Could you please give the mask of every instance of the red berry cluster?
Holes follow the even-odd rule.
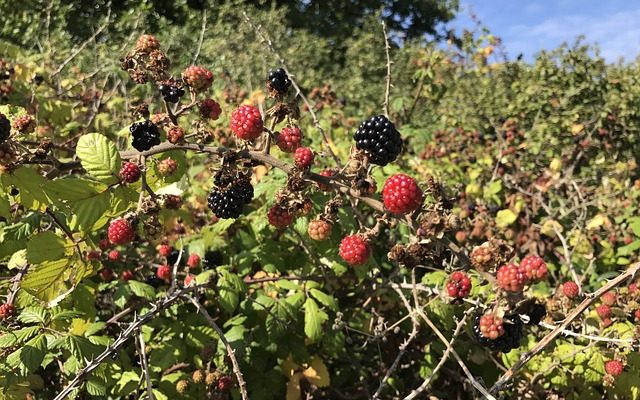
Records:
[[[313,152],[310,148],[306,147],[300,147],[295,150],[295,164],[299,169],[304,170],[308,170],[311,166],[313,162],[315,157]]]
[[[579,294],[580,290],[579,286],[574,282],[572,281],[568,281],[564,283],[563,283],[561,288],[563,293],[567,298],[572,299],[576,298]]]
[[[614,359],[615,360],[610,360],[605,363],[605,372],[613,377],[617,377],[622,374],[623,370],[624,370],[624,366],[622,362]]]
[[[414,179],[404,174],[396,174],[387,179],[384,185],[382,195],[385,208],[394,214],[405,214],[413,211],[417,209],[422,205],[423,197],[423,193]]]
[[[172,274],[171,267],[168,265],[162,265],[157,268],[156,275],[159,279],[161,279],[165,281],[169,281],[171,277],[171,272]]]
[[[455,271],[450,275],[446,286],[448,295],[456,299],[460,299],[468,297],[472,287],[471,281],[467,274],[461,271]]]
[[[308,234],[313,240],[320,241],[326,240],[331,234],[332,230],[332,224],[326,221],[321,219],[317,219],[310,222],[308,226]]]
[[[187,261],[187,266],[190,268],[195,268],[200,265],[201,259],[199,255],[194,253],[195,254],[190,254]]]
[[[202,92],[208,89],[212,85],[213,81],[213,73],[207,69],[203,67],[199,66],[190,66],[185,69],[182,73],[182,78],[185,84],[192,88],[195,92]]]
[[[288,226],[292,223],[293,219],[293,215],[287,210],[278,205],[274,205],[269,209],[268,214],[268,219],[269,223],[277,228],[284,228]]]
[[[170,143],[175,144],[180,143],[184,138],[185,134],[184,129],[178,126],[173,126],[167,133],[167,139]]]
[[[530,282],[538,282],[542,281],[546,279],[548,274],[548,269],[546,264],[540,256],[536,255],[530,255],[521,260],[520,266],[524,271],[527,278]]]
[[[523,270],[514,263],[510,263],[500,267],[497,272],[497,277],[498,285],[504,290],[510,292],[521,292],[524,288],[527,281],[527,277]]]
[[[257,138],[263,131],[264,127],[262,117],[258,109],[254,107],[246,105],[243,105],[232,112],[230,126],[232,131],[241,139],[249,141]]]
[[[298,127],[284,127],[281,131],[277,138],[277,144],[280,149],[284,152],[289,153],[293,152],[300,147],[302,139],[302,133]]]
[[[127,183],[131,183],[136,182],[140,178],[141,174],[140,168],[136,163],[124,161],[119,174],[123,182]]]
[[[479,324],[481,335],[490,340],[495,340],[500,337],[504,334],[503,319],[493,314],[484,314],[480,319],[480,324]]]
[[[11,318],[15,313],[15,308],[13,304],[4,304],[0,305],[0,320],[5,320]]]
[[[177,162],[173,159],[171,158],[167,158],[165,159],[160,161],[157,166],[158,172],[161,176],[167,177],[172,175],[177,170],[178,166]]]
[[[203,100],[200,104],[199,109],[200,115],[204,118],[206,118],[214,120],[218,119],[222,111],[219,103],[214,100],[209,98]]]
[[[134,237],[134,233],[133,229],[131,225],[126,219],[122,218],[117,218],[119,219],[112,220],[108,228],[107,234],[109,241],[113,244],[120,245],[124,245],[129,243],[133,241]]]
[[[364,237],[357,235],[350,235],[343,238],[339,247],[339,255],[349,264],[355,266],[365,264],[368,260],[370,251],[368,242]]]

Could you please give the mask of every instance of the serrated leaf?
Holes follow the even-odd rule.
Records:
[[[121,164],[121,159],[116,145],[105,136],[98,133],[91,133],[82,136],[78,141],[76,149],[76,154],[81,161],[83,168],[91,175],[100,181],[109,184],[114,183],[118,181],[117,175]]]
[[[337,310],[337,306],[333,297],[333,296],[327,294],[317,289],[313,288],[309,291],[312,296],[322,304],[332,309],[333,310]]]
[[[25,342],[38,333],[41,327],[37,326],[32,326],[13,331],[7,332],[0,336],[0,348],[5,348],[10,347],[14,345],[23,343]]]
[[[53,300],[57,297],[65,293],[68,289],[64,279],[65,273],[69,266],[71,260],[67,259],[46,262],[32,267],[25,277],[21,285],[22,289],[42,301],[49,302]]]
[[[30,264],[38,264],[47,261],[59,260],[65,256],[65,239],[57,235],[51,231],[46,231],[38,234],[29,241],[27,245],[27,259]]]
[[[49,312],[42,307],[36,306],[31,306],[23,309],[18,316],[18,320],[24,323],[29,323],[46,324],[49,319]]]
[[[87,382],[85,387],[88,393],[93,396],[100,397],[105,397],[107,393],[106,386],[104,382],[100,380],[95,378],[90,378]]]
[[[35,371],[41,364],[45,356],[47,348],[47,341],[45,335],[38,335],[27,342],[20,350],[20,358],[21,362],[29,372]]]
[[[155,290],[152,286],[142,282],[132,280],[127,282],[132,292],[137,296],[143,298],[147,300],[153,300],[155,297]]]
[[[328,320],[328,315],[319,308],[317,304],[313,299],[309,297],[304,303],[305,317],[305,324],[304,329],[305,333],[310,340],[315,341],[322,337],[322,327],[324,322]]]
[[[48,181],[34,169],[23,166],[14,171],[10,174],[0,174],[0,180],[5,187],[15,186],[19,191],[18,197],[16,195],[17,202],[23,205],[27,210],[37,210],[49,204],[50,200],[44,189]]]
[[[218,281],[219,295],[219,303],[226,312],[231,313],[235,310],[239,302],[239,295],[244,287],[243,283],[238,276],[225,270],[220,270],[220,277]]]

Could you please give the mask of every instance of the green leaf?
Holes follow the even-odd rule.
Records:
[[[317,289],[313,288],[311,289],[310,290],[310,294],[317,300],[322,304],[332,309],[333,310],[337,310],[337,306],[333,297],[333,296],[327,294]]]
[[[51,302],[59,296],[67,292],[68,288],[65,282],[65,273],[69,267],[71,259],[63,259],[59,260],[46,262],[31,268],[25,277],[21,285],[22,289],[42,301],[47,302]]]
[[[16,195],[17,202],[23,205],[27,210],[37,210],[50,204],[50,199],[44,189],[49,181],[39,174],[37,170],[22,166],[14,171],[10,174],[4,174],[0,175],[0,180],[5,187],[15,186],[19,191],[18,197]]]
[[[5,348],[20,344],[25,342],[38,333],[41,327],[39,326],[33,326],[11,331],[10,331],[0,336],[0,348]]]
[[[510,225],[516,221],[517,216],[514,212],[509,209],[505,209],[497,212],[496,219],[495,217],[496,226],[499,228],[504,228]]]
[[[305,333],[310,340],[315,341],[319,340],[322,336],[322,326],[328,318],[327,314],[321,310],[319,308],[317,304],[313,299],[309,297],[304,303],[305,317],[305,322],[304,329]]]
[[[153,300],[155,297],[155,290],[152,286],[142,282],[132,280],[128,282],[128,283],[132,292],[137,296],[143,298],[147,300]]]
[[[35,371],[41,364],[45,356],[47,348],[47,340],[45,335],[38,335],[27,342],[21,350],[20,359],[23,364],[29,372]]]
[[[48,311],[42,307],[38,306],[30,306],[32,307],[27,307],[22,310],[18,317],[18,320],[24,323],[35,323],[45,325],[48,321],[50,316]]]
[[[29,241],[27,245],[27,260],[32,264],[38,264],[47,261],[59,260],[65,256],[65,240],[51,231],[46,231],[38,234]]]
[[[220,270],[220,277],[218,281],[219,295],[219,303],[226,312],[231,313],[235,310],[239,302],[239,293],[244,290],[244,285],[238,276],[223,269]]]
[[[91,133],[82,136],[79,140],[76,149],[76,154],[81,161],[83,168],[91,175],[100,181],[109,184],[114,183],[118,181],[117,174],[121,165],[121,159],[118,151],[116,145],[105,136],[98,133]]]

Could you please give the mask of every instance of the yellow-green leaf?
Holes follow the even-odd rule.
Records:
[[[116,145],[105,136],[98,133],[91,133],[82,136],[79,140],[76,149],[76,153],[84,169],[91,175],[97,179],[108,184],[118,182],[117,174],[121,165],[121,159],[118,151]]]
[[[497,228],[503,228],[508,226],[515,222],[517,218],[517,216],[514,212],[509,209],[499,210],[495,219]]]

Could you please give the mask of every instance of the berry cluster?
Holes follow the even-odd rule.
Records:
[[[509,263],[500,267],[497,271],[497,280],[500,287],[507,292],[517,293],[522,291],[525,285],[542,281],[546,279],[548,274],[548,268],[542,258],[536,255],[529,255],[523,259],[519,266],[513,263]]]
[[[167,139],[170,143],[175,144],[182,142],[184,139],[185,134],[184,129],[178,126],[174,126],[170,128],[170,129],[167,133]]]
[[[254,107],[246,105],[243,105],[232,112],[230,126],[232,131],[241,139],[249,141],[256,139],[264,130],[262,117],[258,109]]]
[[[135,235],[134,234],[133,228],[129,221],[123,218],[117,218],[119,219],[112,220],[108,228],[107,234],[109,241],[113,244],[120,245],[124,245],[129,243],[133,241]]]
[[[9,120],[4,114],[0,113],[0,144],[1,144],[7,140],[10,136],[11,132],[11,124]]]
[[[454,271],[450,276],[446,286],[448,295],[455,299],[460,299],[468,297],[472,288],[472,284],[470,279],[467,274],[461,271]]]
[[[295,150],[295,164],[299,169],[304,170],[308,170],[313,163],[315,157],[313,152],[310,148],[306,147],[300,147]]]
[[[6,303],[1,305],[0,306],[0,320],[5,320],[10,318],[15,315],[15,308],[13,304],[10,304]]]
[[[206,118],[214,120],[218,119],[222,111],[220,105],[214,99],[208,98],[202,101],[199,106],[199,110],[200,114],[203,118]]]
[[[123,182],[128,183],[133,183],[139,180],[141,175],[141,172],[139,167],[136,163],[124,161],[122,165],[119,175]]]
[[[28,114],[15,118],[13,122],[13,128],[18,132],[22,134],[26,134],[31,133],[35,130],[36,124],[34,117]]]
[[[178,167],[178,166],[177,162],[173,159],[171,158],[167,158],[162,160],[158,163],[157,168],[158,172],[161,176],[166,177],[170,176],[174,174]]]
[[[477,341],[482,345],[487,347],[492,350],[506,353],[520,346],[520,343],[524,335],[523,327],[523,323],[517,315],[511,315],[501,318],[494,314],[486,314],[482,316],[477,316],[473,328],[474,335]]]
[[[269,223],[277,228],[284,228],[290,225],[293,221],[293,214],[286,209],[279,205],[273,205],[269,210],[267,215]]]
[[[168,83],[163,83],[158,87],[161,94],[164,100],[168,103],[179,103],[180,99],[185,93],[184,89],[175,83],[170,82]]]
[[[242,212],[244,206],[250,203],[253,198],[254,192],[253,187],[248,179],[240,179],[223,188],[215,187],[210,191],[208,198],[208,206],[217,217],[222,218],[238,218]]]
[[[291,85],[291,81],[288,76],[286,72],[283,68],[279,68],[269,72],[267,79],[267,87],[270,93],[280,96],[284,95],[289,89]]]
[[[371,163],[384,166],[396,159],[402,148],[402,140],[399,133],[393,124],[384,115],[379,115],[370,118],[361,123],[354,135],[356,143],[356,148],[365,152],[368,156]]]
[[[349,264],[355,266],[364,264],[368,261],[370,250],[368,241],[362,236],[355,234],[357,235],[350,235],[343,238],[339,247],[339,255]]]
[[[319,241],[323,241],[327,239],[331,235],[332,229],[332,224],[329,222],[322,219],[317,219],[310,222],[308,226],[308,233],[310,237],[314,240]]]
[[[302,139],[302,133],[298,127],[289,127],[283,127],[278,136],[276,142],[281,151],[288,153],[291,153],[295,151],[300,147]]]
[[[185,69],[182,73],[182,78],[185,84],[196,92],[201,92],[205,91],[210,88],[213,82],[213,73],[207,69],[203,67],[199,66],[190,66]]]
[[[146,121],[133,123],[130,128],[133,137],[132,144],[133,147],[140,152],[148,150],[160,144],[160,132],[157,126],[149,120],[144,120]]]
[[[423,199],[423,194],[421,190],[414,179],[404,174],[396,174],[387,179],[383,188],[383,199],[385,208],[394,214],[405,214],[416,210],[421,206]]]

